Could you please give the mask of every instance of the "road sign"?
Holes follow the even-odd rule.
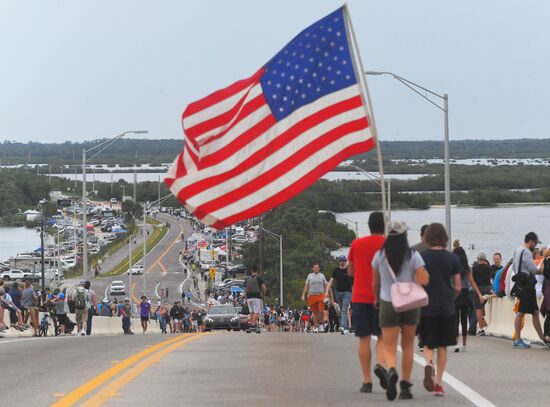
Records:
[[[211,279],[214,279],[216,275],[216,268],[212,267],[211,269],[210,267],[209,274]]]

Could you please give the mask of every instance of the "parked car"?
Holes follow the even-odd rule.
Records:
[[[230,330],[232,329],[236,331],[240,330],[240,318],[235,307],[232,305],[217,305],[211,307],[208,312],[204,320],[205,324],[205,331],[210,331],[213,329],[226,329]]]
[[[11,269],[1,272],[1,277],[6,281],[15,280],[19,279],[20,280],[26,279],[24,278],[31,276],[31,273],[26,273],[21,270],[17,269]]]
[[[126,293],[125,285],[122,281],[118,280],[111,282],[110,291],[110,295],[125,295]]]

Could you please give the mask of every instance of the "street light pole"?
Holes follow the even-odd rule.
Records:
[[[383,181],[387,186],[386,195],[387,193],[387,197],[388,222],[391,222],[391,180],[386,177]],[[369,178],[374,182],[379,185],[381,180],[380,178],[360,167],[355,165],[347,165],[357,170],[368,178]]]
[[[82,150],[82,172],[83,176],[82,181],[82,204],[83,234],[83,277],[87,279],[89,275],[88,270],[87,240],[87,220],[86,185],[86,155],[87,151],[84,147]]]
[[[97,145],[86,150],[84,147],[82,150],[82,171],[83,175],[82,190],[82,194],[83,200],[82,204],[83,222],[83,277],[89,277],[87,243],[87,207],[86,198],[87,194],[86,189],[86,172],[87,152],[95,152],[88,160],[91,160],[103,151],[121,138],[128,134],[134,133],[135,134],[144,134],[149,132],[145,130],[138,130],[136,131],[127,131],[113,138],[104,141]],[[76,167],[75,169],[75,189],[76,187]]]
[[[449,121],[448,94],[439,94],[398,75],[387,71],[366,71],[366,75],[388,75],[392,77],[426,100],[440,110],[444,112],[444,179],[445,187],[445,226],[448,236],[448,241],[447,248],[450,249],[452,240],[451,235],[450,185],[450,173],[449,150]],[[428,94],[443,100],[443,107],[428,97]]]
[[[284,303],[283,298],[284,291],[283,286],[283,236],[275,233],[267,229],[260,225],[259,224],[259,229],[266,232],[270,236],[274,238],[279,240],[279,248],[280,264],[279,271],[280,277],[279,275],[280,283],[280,299],[279,303],[282,308]]]
[[[445,225],[449,238],[447,247],[450,249],[452,240],[451,239],[451,202],[450,179],[450,172],[449,149],[449,120],[448,116],[449,112],[448,105],[448,94],[444,94],[444,117],[445,115],[444,124],[445,130],[444,153],[444,171],[445,205]]]

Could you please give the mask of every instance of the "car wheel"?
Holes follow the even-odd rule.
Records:
[[[205,329],[205,332],[209,332],[212,330],[210,329]]]
[[[6,281],[10,281],[10,277],[8,276],[3,276],[3,280]]]
[[[240,328],[235,328],[234,331],[236,331],[236,332],[240,331]]]

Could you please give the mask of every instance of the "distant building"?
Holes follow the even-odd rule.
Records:
[[[26,215],[26,221],[31,222],[35,221],[39,221],[41,217],[41,213],[40,211],[32,210],[28,210],[23,213]]]

